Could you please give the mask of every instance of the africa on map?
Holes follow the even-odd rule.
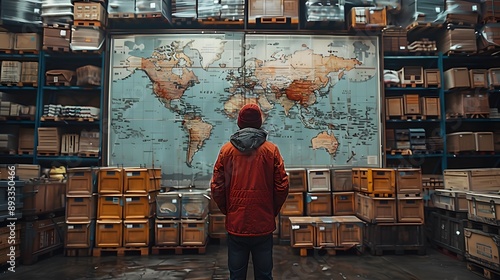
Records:
[[[244,34],[240,31],[214,34],[174,34],[114,36],[112,40],[109,124],[108,165],[151,166],[161,167],[166,182],[175,185],[182,181],[205,181],[211,176],[212,168],[220,148],[238,128],[236,122],[239,109],[247,103],[256,103],[261,107],[264,115],[263,129],[269,132],[268,140],[277,144],[288,167],[309,167],[348,168],[354,166],[380,166],[381,155],[379,107],[379,72],[378,41],[376,37]]]

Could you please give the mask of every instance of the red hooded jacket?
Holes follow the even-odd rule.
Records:
[[[231,142],[224,145],[221,149],[215,163],[211,185],[212,198],[226,217],[226,229],[228,233],[240,236],[258,236],[270,234],[276,229],[275,218],[278,214],[288,194],[289,183],[282,158],[277,146],[266,140],[267,134],[263,129],[245,128],[235,133],[231,138]]]

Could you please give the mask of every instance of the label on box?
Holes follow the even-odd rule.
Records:
[[[133,176],[133,173],[132,172],[128,172],[126,173],[128,177]]]
[[[126,227],[129,228],[133,228],[133,225],[131,224],[127,224]]]
[[[320,231],[324,231],[325,229],[325,227],[321,226],[319,228]]]
[[[436,13],[440,13],[441,12],[441,8],[437,6],[436,8],[435,6],[435,9]]]
[[[53,79],[53,82],[56,83],[58,82],[58,78],[56,75]]]
[[[316,196],[311,196],[311,200],[316,200],[319,198]]]
[[[38,8],[34,8],[33,12],[36,14],[39,14],[40,13],[40,9]]]
[[[126,202],[131,202],[132,200],[132,198],[126,198]]]
[[[472,7],[472,11],[477,11],[478,10],[477,5],[473,5]]]
[[[65,37],[66,35],[66,30],[60,30],[60,36]]]
[[[292,225],[291,228],[293,230],[300,229],[300,226],[298,225]]]
[[[172,203],[177,203],[177,199],[172,199]]]
[[[150,3],[150,7],[151,9],[155,9],[156,7],[156,3],[152,2],[154,3]]]
[[[157,228],[162,228],[164,226],[161,224],[157,224]]]
[[[72,225],[68,225],[68,229],[74,229],[74,226]]]
[[[113,197],[113,200],[112,201],[114,204],[119,203],[119,198],[117,197]]]

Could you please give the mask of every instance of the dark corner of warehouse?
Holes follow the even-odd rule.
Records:
[[[500,0],[0,0],[0,278],[5,279],[330,279],[500,279],[500,190]]]

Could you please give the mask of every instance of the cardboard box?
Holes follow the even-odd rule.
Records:
[[[155,246],[175,246],[180,245],[180,230],[181,220],[170,220],[172,219],[158,220],[158,218],[155,222],[156,226],[155,227]]]
[[[40,50],[40,36],[36,33],[16,33],[15,38],[15,43],[14,48],[15,50],[28,51],[36,51]]]
[[[89,2],[75,2],[73,10],[74,14],[74,21],[97,21],[102,23],[106,23],[106,14],[107,14],[106,10],[101,3]]]
[[[77,86],[84,86],[88,85],[93,86],[100,86],[101,84],[101,68],[96,66],[90,65],[85,65],[87,66],[80,67],[76,69],[77,82],[76,83]]]
[[[14,33],[8,32],[0,32],[0,49],[3,50],[10,50],[14,49],[15,35]]]
[[[61,48],[68,49],[69,51],[71,34],[71,29],[49,27],[45,27],[47,28],[44,28],[43,39],[43,45],[44,47],[55,48]]]
[[[380,29],[384,28],[387,24],[386,11],[385,6],[384,8],[370,7],[352,7],[349,13],[348,19],[349,27],[353,29],[368,29],[375,28]]]
[[[455,153],[471,151],[475,151],[476,149],[475,141],[475,137],[473,132],[458,132],[454,133],[451,133],[446,135],[447,152],[450,153]]]
[[[474,169],[447,169],[443,171],[444,177],[444,182],[447,189],[463,191],[498,191],[500,188],[500,168],[478,168]]]

